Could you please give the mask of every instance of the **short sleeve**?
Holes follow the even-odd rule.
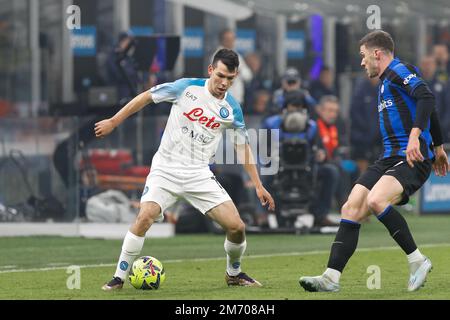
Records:
[[[249,139],[243,115],[242,109],[239,103],[228,93],[226,101],[232,106],[233,114],[233,121],[232,125],[234,134],[235,144],[244,144],[249,143]]]
[[[190,79],[183,78],[173,82],[161,84],[153,87],[148,91],[151,93],[154,103],[159,103],[164,101],[174,103],[183,92],[191,83]]]

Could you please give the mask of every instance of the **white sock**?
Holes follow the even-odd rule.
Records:
[[[329,268],[327,268],[323,274],[325,275],[329,278],[335,283],[339,283],[340,278],[341,274],[342,273],[337,270]]]
[[[233,243],[231,242],[227,239],[225,239],[224,247],[227,254],[227,272],[230,276],[234,276],[238,275],[241,271],[241,258],[243,254],[245,251],[247,245],[246,240],[240,244]]]
[[[415,251],[408,255],[407,254],[408,263],[410,264],[416,262],[422,262],[424,259],[424,257],[419,250],[420,249],[416,249]]]
[[[122,249],[119,260],[114,277],[118,277],[125,280],[128,275],[130,269],[133,262],[137,258],[141,251],[144,243],[145,237],[140,237],[135,235],[129,231],[128,231],[125,237],[123,242]]]

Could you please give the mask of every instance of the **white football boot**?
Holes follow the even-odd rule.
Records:
[[[307,291],[312,292],[337,292],[341,289],[339,284],[332,281],[328,276],[324,275],[319,275],[321,276],[309,277],[305,276],[300,278],[299,280],[299,284]]]
[[[424,256],[425,260],[421,262],[415,262],[410,264],[410,276],[408,284],[408,291],[415,291],[421,288],[424,284],[426,282],[426,278],[429,272],[431,272],[432,268],[432,264],[429,258],[428,258]]]

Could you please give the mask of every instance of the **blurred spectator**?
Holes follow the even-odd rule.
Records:
[[[250,106],[254,105],[256,92],[263,89],[270,90],[271,88],[271,82],[263,77],[262,72],[262,63],[260,55],[257,53],[249,53],[245,58],[247,64],[251,71],[253,76],[251,81],[247,82],[245,86],[245,106]]]
[[[450,143],[450,80],[449,80],[446,85],[444,89],[444,100],[440,110],[438,111],[438,115],[441,120],[440,119],[441,124],[441,128],[443,135],[444,143]]]
[[[255,97],[252,105],[250,105],[251,107],[251,114],[258,115],[262,115],[264,116],[268,114],[268,109],[270,108],[271,100],[271,96],[269,91],[263,89],[261,90],[257,90],[255,93]]]
[[[129,34],[124,32],[119,35],[118,41],[108,56],[106,65],[107,69],[107,84],[117,86],[119,103],[121,106],[127,102],[137,94],[139,78],[135,66],[133,59],[128,54],[130,50],[134,45],[133,37]]]
[[[242,105],[243,105],[245,94],[245,84],[252,80],[253,75],[251,70],[246,63],[245,59],[238,52],[239,62],[239,73],[230,89],[228,90],[235,99]],[[230,29],[226,29],[221,32],[219,37],[220,45],[216,51],[225,48],[237,51],[235,48],[236,37],[234,32]]]
[[[433,48],[433,55],[436,61],[437,65],[437,69],[436,74],[437,80],[441,82],[442,83],[446,83],[449,81],[450,67],[450,61],[448,48],[446,44],[435,44]]]
[[[370,163],[374,161],[379,157],[381,150],[381,139],[377,120],[378,116],[377,106],[378,104],[378,84],[379,80],[377,77],[368,79],[364,74],[356,80],[351,101],[350,112],[351,124],[350,139],[352,159],[356,161],[360,174],[366,171]]]
[[[280,147],[270,149],[275,150],[280,152],[280,168],[278,176],[264,176],[266,186],[270,188],[270,192],[275,196],[279,211],[288,204],[277,202],[282,195],[290,193],[290,188],[299,188],[301,195],[298,199],[298,206],[304,205],[303,198],[306,197],[309,206],[311,199],[313,179],[310,182],[307,178],[310,174],[311,170],[301,169],[292,169],[293,165],[306,165],[310,168],[314,168],[317,160],[324,161],[326,157],[326,153],[321,147],[320,138],[317,131],[317,125],[315,121],[310,119],[305,94],[300,90],[294,90],[286,93],[284,97],[284,104],[281,114],[274,115],[266,119],[263,123],[262,127],[268,129],[278,129]],[[285,145],[295,141],[305,141],[307,149],[302,151],[300,158],[290,159],[283,158],[286,154],[282,151]],[[281,190],[273,185],[276,180],[286,181],[286,183],[280,186]],[[315,216],[315,221],[325,222],[322,216]],[[280,170],[287,164],[290,169]],[[313,214],[321,214],[320,210],[316,210]],[[298,176],[300,179],[294,178]],[[273,158],[277,157],[272,155]]]
[[[339,178],[344,174],[340,167],[340,160],[338,156],[338,148],[340,147],[339,134],[339,130],[337,125],[339,113],[339,104],[337,98],[331,95],[327,95],[322,97],[317,107],[318,118],[317,123],[318,130],[325,152],[323,155],[319,155],[317,159],[319,163],[317,173],[317,182],[315,195],[316,195],[311,207],[311,211],[315,217],[314,226],[337,226],[338,224],[330,220],[327,216],[330,212],[334,196],[336,193],[340,181],[344,180]]]
[[[448,91],[450,83],[450,80],[445,83],[443,83],[437,79],[437,75],[436,73],[437,67],[437,63],[434,56],[430,55],[422,58],[419,66],[422,77],[427,83],[435,96],[436,103],[436,107],[439,117],[441,120],[441,127],[444,137],[444,141],[447,142],[448,140],[448,132],[450,129],[450,120],[447,118],[450,117],[450,110],[448,110],[450,105],[446,101],[448,95],[449,95]]]
[[[422,58],[419,64],[420,72],[421,70],[422,78],[429,84],[431,84],[437,81],[436,77],[437,63],[435,57],[431,55],[427,55]]]
[[[305,97],[309,113],[311,115],[315,118],[315,112],[314,107],[316,104],[316,100],[311,96],[309,92],[301,87],[301,77],[299,72],[296,68],[288,67],[282,77],[281,82],[281,88],[274,91],[273,98],[274,109],[271,111],[274,113],[280,113],[285,105],[285,98],[288,93],[294,91],[300,91]]]
[[[263,127],[269,129],[281,129],[279,133],[281,142],[284,138],[292,136],[291,129],[286,127],[286,121],[284,121],[290,113],[299,112],[305,115],[306,123],[304,124],[304,128],[297,130],[299,136],[303,137],[305,136],[310,142],[315,143],[313,138],[316,138],[317,126],[315,121],[309,118],[306,96],[302,90],[294,90],[286,93],[283,99],[284,103],[282,107],[282,113],[280,114],[274,115],[266,119],[263,124]]]
[[[319,78],[311,83],[310,88],[310,92],[313,98],[318,102],[323,96],[328,95],[336,95],[336,91],[334,86],[334,82],[333,73],[331,68],[327,66],[323,66],[320,72]]]
[[[12,107],[9,101],[0,99],[0,118],[3,117],[7,116],[12,110]]]
[[[337,157],[338,148],[342,145],[340,143],[342,128],[343,127],[342,123],[338,123],[340,107],[339,106],[339,102],[336,96],[330,95],[326,95],[321,98],[316,108],[318,116],[317,123],[320,136],[322,140],[323,146],[326,151],[326,160],[331,161]]]

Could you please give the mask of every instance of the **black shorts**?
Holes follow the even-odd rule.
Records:
[[[366,172],[359,177],[355,184],[359,184],[364,186],[371,191],[373,187],[383,175],[387,175],[395,177],[401,184],[404,190],[402,197],[402,199],[398,205],[403,205],[409,202],[409,196],[418,190],[426,181],[431,173],[432,165],[432,161],[428,159],[421,162],[415,162],[413,168],[410,167],[407,162],[405,157],[396,156],[377,160],[373,165],[369,166]]]

